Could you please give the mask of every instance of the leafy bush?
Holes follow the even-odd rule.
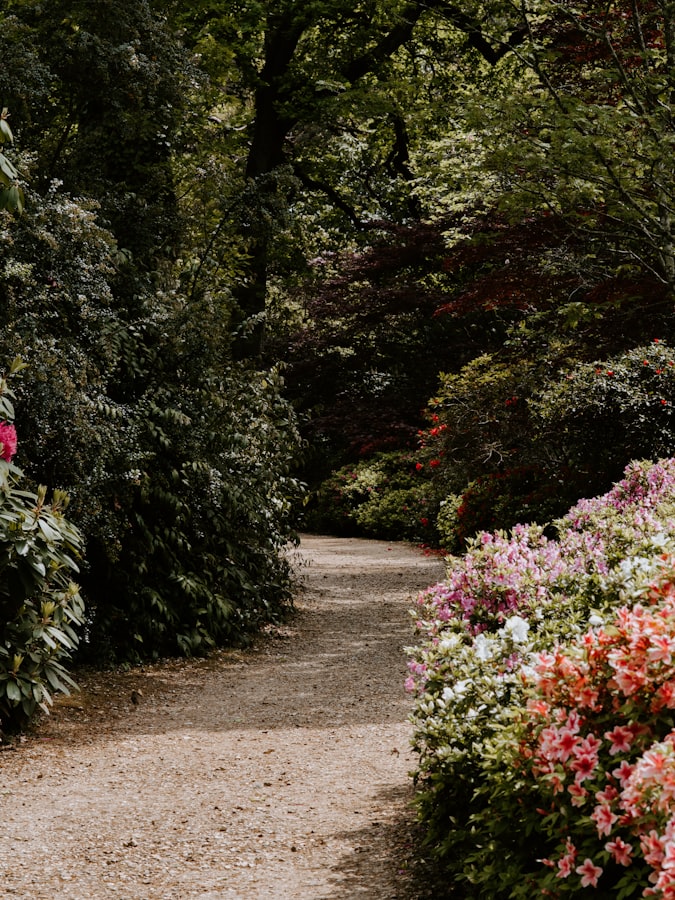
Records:
[[[136,658],[181,653],[202,653],[216,645],[242,641],[262,622],[281,619],[290,606],[292,584],[291,571],[283,550],[293,538],[292,505],[303,489],[291,473],[299,441],[292,412],[280,395],[281,383],[275,371],[263,374],[232,369],[228,378],[205,378],[191,390],[155,390],[136,408],[134,420],[134,449],[139,455],[138,468],[117,484],[128,527],[116,531],[117,546],[95,544],[93,566],[84,581],[95,601],[89,639],[91,652]]]
[[[437,521],[442,546],[450,552],[462,552],[468,539],[481,531],[509,528],[515,523],[547,522],[563,514],[570,504],[578,495],[581,485],[571,472],[564,470],[550,471],[538,466],[523,466],[481,476],[469,484],[464,491],[448,504]]]
[[[71,574],[78,571],[75,559],[82,551],[82,541],[78,531],[64,516],[68,498],[63,492],[55,491],[50,505],[46,501],[46,491],[44,487],[35,492],[25,490],[23,473],[11,461],[16,449],[16,432],[9,420],[13,418],[12,394],[3,378],[0,384],[0,446],[0,570],[3,579],[0,588],[0,724],[4,730],[14,729],[32,716],[38,706],[46,709],[51,702],[51,691],[68,692],[73,682],[64,664],[78,645],[77,629],[84,624],[84,605],[76,584],[71,581]]]
[[[547,347],[521,367],[514,358],[485,355],[474,360],[459,373],[442,376],[438,395],[430,402],[438,425],[426,432],[426,449],[433,448],[438,465],[433,475],[437,491],[452,499],[438,524],[442,545],[452,552],[462,552],[466,539],[483,530],[504,529],[523,522],[545,523],[561,515],[578,497],[593,495],[619,477],[629,459],[668,457],[675,446],[675,355],[664,340],[656,339],[600,361],[576,362],[566,356],[563,342]]]
[[[657,458],[671,454],[675,445],[675,354],[665,341],[656,339],[649,343],[601,361],[578,365],[565,372],[563,376],[548,384],[531,405],[536,427],[556,433],[559,456],[568,466],[600,470],[616,478],[628,459]]]
[[[438,505],[430,479],[421,475],[417,468],[417,457],[410,452],[379,453],[367,460],[340,469],[322,483],[314,497],[306,518],[307,528],[339,534],[362,535],[389,540],[411,540],[429,542],[438,540],[433,524]]]
[[[54,184],[44,198],[29,192],[30,204],[20,221],[0,212],[0,246],[5,250],[0,295],[8,314],[0,343],[6,354],[21,352],[29,366],[17,391],[22,405],[22,432],[26,475],[34,482],[64,489],[71,498],[69,515],[86,539],[88,553],[79,579],[88,602],[87,640],[78,651],[95,659],[136,659],[164,654],[201,653],[216,644],[241,640],[262,621],[283,615],[289,604],[292,577],[282,549],[294,536],[290,502],[300,490],[289,469],[301,446],[293,412],[283,398],[278,372],[257,372],[229,361],[229,323],[226,312],[204,298],[187,298],[173,290],[139,293],[133,316],[118,302],[113,288],[125,266],[112,235],[97,222],[95,204],[73,200]]]
[[[674,727],[667,693],[675,682],[667,648],[675,645],[672,614],[673,570],[663,573],[664,555],[675,553],[675,459],[656,464],[631,464],[622,481],[603,497],[582,501],[557,523],[559,540],[547,539],[540,526],[517,527],[508,535],[483,533],[470,542],[466,556],[449,559],[448,580],[421,594],[415,614],[421,645],[411,652],[408,689],[416,693],[415,724],[420,811],[431,843],[443,861],[450,878],[484,898],[528,898],[541,892],[556,896],[598,885],[598,897],[671,896],[646,889],[650,872],[665,885],[664,865],[675,808],[663,785],[645,787],[650,753],[669,756],[668,736]],[[551,748],[564,730],[569,742],[556,758]],[[633,764],[642,782],[630,782],[628,771]],[[655,580],[660,587],[650,594],[648,585]],[[633,867],[622,867],[632,853]]]

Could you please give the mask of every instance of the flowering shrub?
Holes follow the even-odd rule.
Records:
[[[448,580],[421,593],[414,613],[422,643],[411,652],[407,688],[417,694],[414,716],[420,808],[428,833],[451,877],[488,897],[528,898],[543,893],[550,896],[594,888],[600,897],[675,896],[675,887],[666,887],[675,793],[652,782],[657,765],[668,771],[673,752],[675,695],[675,569],[663,574],[664,559],[675,553],[672,532],[675,460],[629,465],[624,479],[603,497],[582,501],[557,523],[559,540],[548,539],[538,526],[518,526],[509,534],[480,534],[463,558],[449,558]]]
[[[643,885],[641,896],[675,897],[675,809],[675,766],[673,716],[675,705],[675,570],[671,566],[634,606],[622,606],[609,624],[590,629],[569,645],[534,655],[534,673],[528,676],[530,695],[523,718],[513,726],[520,743],[514,745],[513,764],[518,767],[540,801],[540,832],[554,850],[541,864],[546,867],[536,880],[552,892],[561,878],[581,887],[610,887],[628,897]],[[623,869],[634,866],[642,871],[638,879],[633,870],[624,876]]]
[[[38,706],[46,709],[51,702],[51,691],[68,692],[73,683],[64,665],[78,644],[77,628],[84,623],[84,608],[77,586],[71,581],[71,574],[78,569],[74,559],[81,553],[82,543],[79,533],[64,516],[68,497],[62,492],[54,491],[51,504],[46,504],[46,488],[33,492],[25,490],[23,474],[11,461],[17,447],[15,427],[7,420],[13,417],[12,394],[4,377],[0,382],[0,415],[6,419],[0,423],[0,632],[0,731],[14,728],[32,716]],[[22,364],[15,363],[11,372],[16,372]]]

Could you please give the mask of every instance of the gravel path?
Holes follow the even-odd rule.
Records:
[[[298,556],[305,585],[290,625],[271,633],[250,651],[225,651],[206,661],[172,661],[123,673],[91,673],[81,678],[82,692],[66,700],[15,748],[0,752],[0,897],[27,900],[221,900],[225,898],[303,900],[409,900],[417,895],[403,866],[407,849],[400,827],[410,799],[409,700],[403,691],[405,660],[401,648],[412,640],[407,610],[416,591],[442,577],[443,564],[401,544],[305,536]]]

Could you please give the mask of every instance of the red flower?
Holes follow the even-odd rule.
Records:
[[[423,464],[419,462],[417,462],[415,467],[417,471],[421,471],[423,468]]]
[[[439,466],[440,464],[440,459],[434,459],[430,460],[429,464],[431,468],[435,468]]]
[[[6,422],[0,422],[0,444],[2,448],[0,451],[0,457],[9,463],[17,451],[17,437],[16,430],[14,425]]]

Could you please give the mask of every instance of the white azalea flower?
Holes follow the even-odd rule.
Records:
[[[512,616],[506,621],[504,630],[509,633],[515,643],[523,643],[527,641],[529,630],[529,625],[527,621],[518,616]]]
[[[454,688],[456,697],[462,697],[467,691],[472,682],[468,679],[464,679],[455,683]]]
[[[460,644],[461,640],[460,635],[453,633],[440,640],[439,645],[439,649],[444,651],[451,650],[455,648]]]
[[[494,654],[493,642],[481,633],[475,638],[473,646],[474,651],[479,660],[485,661],[491,659]]]

